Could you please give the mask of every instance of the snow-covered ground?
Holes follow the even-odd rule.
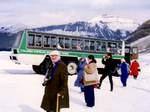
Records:
[[[89,108],[85,106],[83,93],[79,93],[79,88],[73,86],[74,81],[76,77],[77,76],[69,76],[69,82],[70,104],[70,108],[68,109],[62,109],[61,112],[149,112],[150,110],[149,108],[150,104],[150,54],[141,54],[140,57],[141,72],[137,80],[135,80],[131,77],[128,78],[127,87],[123,88],[119,77],[115,77],[113,78],[114,82],[114,91],[112,92],[109,91],[109,85],[108,78],[105,79],[100,90],[99,89],[95,89],[95,93],[96,103],[95,107],[91,108]],[[41,84],[43,80],[44,76],[36,74],[33,72],[31,66],[27,65],[17,65],[10,61],[8,55],[9,57],[9,52],[0,52],[0,112],[43,112],[45,111],[40,108],[40,104],[43,96],[44,91],[44,87]]]

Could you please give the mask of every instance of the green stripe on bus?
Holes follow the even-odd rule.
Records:
[[[94,55],[95,58],[102,58],[104,54],[97,53],[93,53],[79,52],[75,52],[71,51],[73,52],[65,51],[60,51],[62,57],[63,56],[78,57],[88,57],[88,55]],[[19,49],[19,53],[22,54],[31,54],[35,55],[33,54],[40,55],[47,55],[52,51],[50,50],[42,50],[28,49],[29,50],[25,49]],[[120,59],[125,57],[123,56],[119,56],[113,55],[113,59],[114,58]]]

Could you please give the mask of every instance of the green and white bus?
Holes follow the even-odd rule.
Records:
[[[135,47],[134,50],[133,50],[128,46],[127,48],[126,45],[124,41],[104,40],[105,39],[90,38],[78,36],[63,35],[57,34],[39,32],[35,31],[25,30],[20,32],[19,32],[14,45],[12,49],[12,54],[10,55],[10,59],[19,64],[28,64],[32,65],[34,71],[39,74],[43,74],[46,72],[43,70],[47,69],[46,63],[50,62],[49,54],[52,50],[56,50],[60,51],[62,61],[64,61],[67,66],[69,75],[70,74],[75,74],[79,58],[83,57],[85,58],[89,56],[87,55],[94,55],[97,61],[97,66],[99,71],[101,71],[104,67],[104,66],[101,62],[102,56],[108,52],[111,52],[113,56],[114,59],[119,60],[122,58],[126,58],[129,61],[131,58],[131,54],[133,54],[133,51],[137,53],[137,49]]]

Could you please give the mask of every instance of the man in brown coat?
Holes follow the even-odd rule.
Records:
[[[69,108],[69,101],[68,84],[68,74],[66,65],[60,60],[60,53],[57,51],[52,51],[50,54],[51,60],[53,64],[52,65],[47,72],[46,76],[45,77],[44,81],[48,83],[43,84],[45,85],[45,91],[41,105],[41,109],[42,108],[48,112],[60,112],[60,108]],[[57,98],[59,98],[59,101],[57,101]]]

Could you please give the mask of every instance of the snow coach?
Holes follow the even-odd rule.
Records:
[[[97,61],[97,65],[99,73],[102,73],[104,66],[101,62],[103,55],[109,52],[111,52],[113,56],[114,59],[119,62],[120,58],[125,58],[129,63],[130,61],[132,56],[130,55],[135,54],[139,53],[138,52],[137,48],[132,49],[131,47],[126,45],[125,41],[119,40],[110,40],[102,39],[91,37],[74,36],[70,35],[65,35],[49,33],[45,33],[37,31],[25,30],[20,32],[19,32],[13,47],[12,50],[12,54],[10,55],[10,59],[16,63],[19,64],[30,64],[35,72],[39,74],[45,74],[45,71],[47,68],[46,64],[51,62],[50,59],[49,54],[52,50],[56,50],[60,51],[62,61],[64,61],[67,66],[68,70],[68,73],[72,75],[76,73],[76,70],[79,58],[83,57],[85,58],[89,56],[87,55],[94,55]]]

